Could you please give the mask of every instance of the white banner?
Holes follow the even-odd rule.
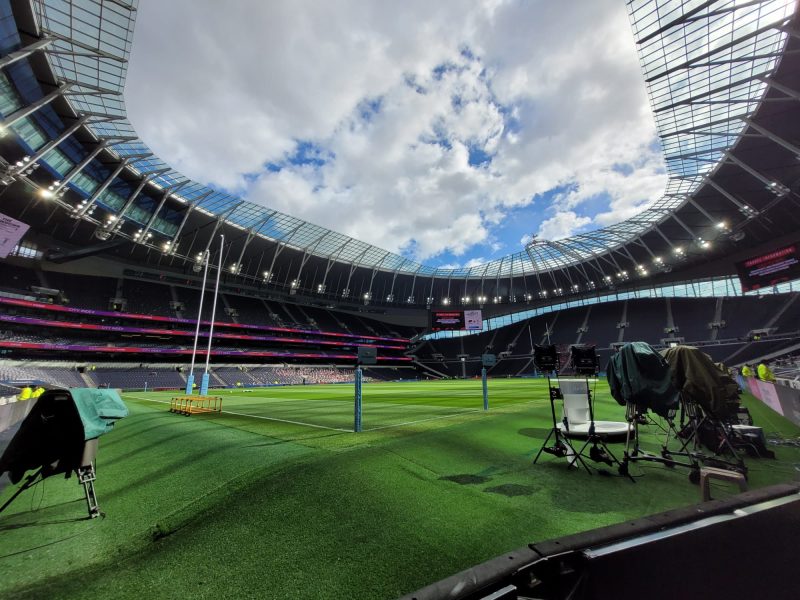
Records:
[[[26,224],[1,213],[0,214],[0,258],[6,258],[9,254],[17,245],[29,228],[29,225]]]

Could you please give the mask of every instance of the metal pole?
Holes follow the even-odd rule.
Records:
[[[194,385],[194,368],[200,328],[203,304],[207,278],[209,257],[206,253],[205,257],[205,265],[200,298],[200,305],[198,311],[196,327],[191,361],[190,372],[187,378],[187,383],[185,393],[188,395],[192,394]]]
[[[209,377],[209,369],[210,357],[213,334],[215,317],[220,276],[222,271],[222,267],[224,244],[224,235],[220,235],[220,253],[214,294],[214,298],[212,304],[212,312],[207,351],[205,369],[202,379],[201,386],[201,395],[206,395],[208,391]]]
[[[487,369],[483,366],[481,373],[482,380],[483,402],[483,410],[487,412],[489,407],[488,400],[488,394],[487,373]]]
[[[361,432],[362,428],[362,370],[360,366],[358,366],[355,371],[355,395],[354,418],[354,432]]]

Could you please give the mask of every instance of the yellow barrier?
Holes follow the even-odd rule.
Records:
[[[222,408],[222,397],[216,396],[204,396],[192,395],[190,396],[181,396],[172,398],[170,404],[170,411],[187,416],[192,414],[214,412],[221,412]]]

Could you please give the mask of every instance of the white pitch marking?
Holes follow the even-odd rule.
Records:
[[[469,413],[480,412],[484,412],[478,409],[472,409],[457,413],[446,415],[411,421],[390,425],[366,429],[363,431],[375,431],[390,428],[397,427],[435,420],[449,418],[463,415]]]
[[[293,424],[310,427],[343,432],[351,434],[352,430],[326,426],[272,417],[253,415],[229,411],[221,411],[221,414],[226,414],[266,420]],[[134,399],[144,400],[161,403],[169,404],[169,402],[155,399],[123,394],[123,396],[127,396]]]

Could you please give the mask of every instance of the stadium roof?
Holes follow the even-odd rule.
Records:
[[[654,230],[667,239],[656,227],[687,202],[723,161],[737,141],[769,89],[776,86],[769,80],[779,63],[788,37],[797,35],[789,23],[796,8],[795,0],[628,0],[627,6],[670,178],[663,196],[635,217],[605,228],[557,241],[533,240],[524,250],[476,267],[451,269],[429,267],[358,240],[192,181],[158,158],[139,137],[126,117],[123,91],[138,2],[119,0],[35,0],[33,4],[40,40],[35,50],[43,52],[58,80],[62,94],[95,135],[132,168],[164,191],[164,199],[193,206],[195,211],[222,218],[230,225],[313,255],[368,268],[442,278],[495,278],[544,273],[594,260]]]

